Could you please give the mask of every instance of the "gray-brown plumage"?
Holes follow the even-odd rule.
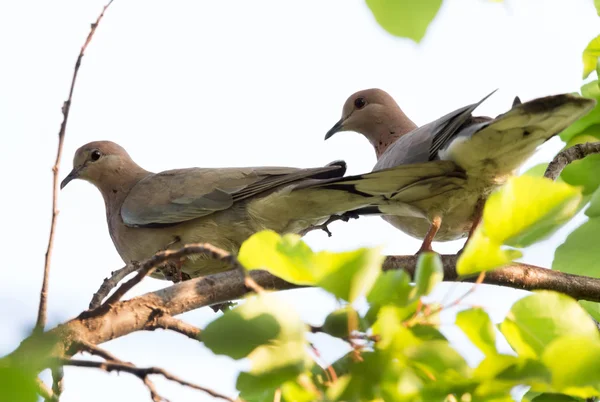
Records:
[[[504,182],[534,153],[538,146],[557,134],[591,110],[595,104],[594,100],[568,94],[543,97],[522,104],[517,96],[510,110],[494,119],[487,117],[476,117],[471,114],[490,94],[477,103],[463,107],[421,127],[417,127],[404,113],[390,95],[381,89],[367,89],[351,95],[344,104],[341,119],[326,133],[325,140],[340,131],[353,131],[363,134],[374,148],[378,160],[372,171],[398,166],[444,160],[456,163],[457,170],[465,172],[465,179],[457,189],[439,196],[431,194],[428,208],[422,212],[422,217],[409,217],[395,214],[385,205],[379,209],[386,214],[383,218],[397,228],[414,237],[424,240],[420,251],[431,250],[431,240],[445,241],[464,238],[478,220],[479,207],[490,193]]]
[[[160,250],[180,247],[187,243],[207,242],[233,253],[237,252],[242,242],[254,233],[268,228],[279,233],[300,233],[312,226],[321,224],[332,215],[356,209],[389,206],[396,214],[411,215],[422,210],[424,205],[410,203],[427,195],[448,191],[456,187],[455,181],[462,181],[463,174],[457,170],[454,163],[446,161],[388,169],[363,175],[344,177],[345,163],[339,162],[323,167],[308,169],[281,167],[217,168],[195,168],[171,170],[155,174],[145,170],[134,162],[123,148],[113,142],[101,141],[86,144],[76,151],[71,172],[61,184],[61,189],[76,177],[92,183],[100,190],[105,202],[109,232],[117,251],[125,262],[144,260]],[[165,268],[155,276],[171,278],[173,268],[191,277],[213,273],[229,269],[226,264],[201,256],[186,259],[181,266]]]

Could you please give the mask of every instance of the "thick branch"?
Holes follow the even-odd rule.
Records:
[[[143,330],[152,325],[158,311],[165,315],[173,316],[202,307],[237,299],[249,292],[237,270],[232,270],[222,273],[181,282],[169,287],[124,301],[116,302],[114,306],[101,314],[83,314],[59,326],[43,335],[49,339],[59,339],[59,343],[51,352],[53,356],[71,355],[80,350],[79,345],[84,342],[96,345],[138,331]],[[524,264],[514,263],[506,267],[486,274],[484,283],[499,285],[526,290],[536,290],[543,289],[559,291],[580,300],[600,302],[600,279],[573,275]],[[283,290],[301,287],[284,281],[264,271],[251,271],[251,277],[263,288],[273,290]],[[12,363],[18,365],[28,361],[35,361],[37,356],[30,356],[35,350],[36,337],[26,339],[8,358]],[[406,269],[410,274],[414,273],[416,261],[415,256],[391,256],[386,258],[382,269]],[[442,259],[444,267],[445,281],[474,281],[476,277],[458,278],[455,272],[456,255],[443,255]],[[48,362],[41,361],[39,371],[46,367]]]
[[[53,175],[52,214],[49,237],[46,254],[42,287],[40,293],[40,300],[36,325],[36,331],[42,332],[46,323],[48,287],[50,266],[57,218],[58,214],[58,195],[59,179],[58,175],[59,171],[65,135],[75,84],[83,56],[105,12],[113,0],[110,0],[96,20],[92,25],[89,33],[81,49],[75,65],[70,88],[68,98],[64,103],[62,108],[63,120],[60,127],[58,135],[59,138],[55,163],[52,169]]]
[[[574,161],[582,159],[591,154],[600,153],[600,142],[596,142],[592,143],[588,143],[578,144],[559,152],[549,164],[545,172],[544,176],[553,180],[556,180],[564,168],[569,164]]]

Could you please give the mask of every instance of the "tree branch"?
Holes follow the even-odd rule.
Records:
[[[105,12],[113,0],[110,0],[91,27],[90,31],[81,49],[75,65],[70,88],[68,98],[64,103],[62,108],[63,120],[60,127],[58,135],[58,144],[56,157],[54,165],[52,169],[53,175],[52,214],[49,237],[45,259],[44,271],[42,287],[40,293],[40,299],[35,330],[38,332],[43,332],[47,317],[47,306],[48,288],[50,267],[57,217],[59,212],[58,207],[58,197],[59,177],[58,177],[67,123],[69,115],[75,84],[83,56]]]
[[[58,402],[59,400],[56,394],[49,388],[43,383],[43,381],[38,378],[36,382],[37,382],[38,389],[37,391],[38,395],[42,397],[43,398],[45,402]]]
[[[188,337],[194,340],[200,340],[201,330],[198,328],[192,325],[168,315],[159,315],[153,322],[146,325],[145,329],[150,330],[162,329],[175,331]]]
[[[125,372],[135,375],[146,383],[149,375],[161,375],[167,379],[188,387],[204,392],[210,395],[214,398],[222,399],[231,402],[235,402],[235,400],[212,390],[189,382],[178,377],[160,368],[156,367],[139,368],[129,363],[108,361],[106,362],[101,362],[61,358],[57,358],[54,363],[60,366],[69,366],[91,368],[96,368],[104,370],[108,372],[115,371]],[[161,399],[153,387],[149,387],[153,400],[157,401]]]
[[[545,172],[544,176],[553,180],[556,180],[562,171],[566,166],[574,161],[582,159],[589,155],[593,154],[600,153],[600,142],[588,143],[578,144],[559,152],[549,164]]]
[[[89,309],[94,309],[100,306],[105,297],[107,297],[111,290],[117,286],[119,282],[123,279],[128,275],[134,272],[140,268],[139,264],[135,263],[130,263],[124,267],[115,271],[111,273],[111,278],[105,278],[101,286],[97,292],[93,296],[91,301],[89,305]]]

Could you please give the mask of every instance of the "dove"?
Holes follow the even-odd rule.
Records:
[[[456,172],[454,163],[445,161],[392,168],[360,175],[343,177],[347,166],[341,161],[322,167],[304,169],[288,167],[190,168],[153,173],[139,166],[120,145],[109,141],[97,141],[83,145],[75,152],[72,170],[61,183],[61,189],[76,178],[94,184],[103,196],[110,236],[118,253],[126,263],[145,260],[161,250],[174,249],[190,243],[205,242],[235,254],[243,242],[253,234],[262,230],[272,230],[280,234],[293,233],[301,234],[310,228],[321,224],[334,215],[363,208],[370,208],[390,204],[396,214],[419,214],[423,207],[410,205],[403,200],[421,199],[424,194],[444,191],[457,185],[449,176],[456,176],[457,182],[462,180],[462,172]],[[201,255],[188,257],[180,262],[167,264],[153,274],[156,278],[169,280],[184,279],[224,271],[231,268],[227,263]],[[436,180],[444,180],[440,186],[435,185]]]
[[[458,188],[443,194],[431,194],[428,208],[419,216],[396,215],[385,205],[379,208],[383,219],[408,235],[423,241],[417,254],[424,251],[432,251],[432,241],[449,241],[463,238],[470,235],[480,219],[483,206],[489,194],[503,184],[534,154],[538,147],[586,114],[595,106],[595,100],[569,94],[562,94],[538,98],[524,103],[517,96],[510,110],[494,118],[473,115],[474,110],[496,91],[488,95],[476,103],[462,107],[420,127],[410,120],[390,95],[381,89],[374,88],[355,92],[344,103],[341,119],[325,134],[325,141],[338,132],[351,131],[364,135],[373,146],[377,159],[373,172],[398,166],[440,161],[447,161],[456,164],[456,171],[463,171],[467,179]]]

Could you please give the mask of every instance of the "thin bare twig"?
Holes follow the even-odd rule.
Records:
[[[86,341],[78,341],[78,347],[80,351],[84,351],[88,353],[102,358],[108,361],[123,362],[114,355],[108,351]]]
[[[231,398],[205,387],[194,384],[180,378],[160,368],[156,367],[139,368],[131,364],[122,362],[101,362],[63,358],[57,358],[54,363],[61,366],[69,366],[91,368],[96,368],[104,370],[108,372],[117,371],[129,373],[136,376],[145,382],[150,375],[160,375],[169,380],[180,384],[184,386],[204,392],[215,398],[231,402],[236,402]],[[151,390],[151,394],[157,395],[156,392]]]
[[[147,325],[145,329],[151,330],[162,329],[175,331],[188,337],[195,340],[200,340],[201,330],[198,328],[179,319],[173,317],[169,315],[161,315]]]
[[[45,256],[45,263],[42,287],[40,293],[40,301],[38,311],[38,315],[35,330],[38,332],[43,332],[47,318],[47,305],[49,274],[56,224],[58,213],[59,213],[58,206],[59,177],[58,177],[67,123],[69,115],[75,84],[83,56],[105,12],[114,0],[110,0],[91,27],[90,31],[81,49],[76,62],[69,92],[68,98],[64,103],[62,108],[63,120],[60,127],[58,135],[58,145],[55,163],[52,169],[53,173],[52,215],[47,250]]]
[[[111,278],[105,278],[100,288],[93,296],[89,306],[90,309],[94,309],[100,306],[105,297],[109,294],[111,290],[117,286],[119,282],[123,279],[128,275],[134,272],[140,268],[140,264],[136,262],[132,262],[124,267],[115,271],[111,273]]]
[[[559,152],[549,164],[545,172],[544,176],[553,180],[556,180],[566,166],[574,161],[582,159],[589,155],[593,154],[600,153],[600,142],[589,143],[578,144]]]
[[[186,256],[194,254],[205,254],[212,258],[221,260],[232,265],[233,268],[238,269],[241,267],[236,257],[229,253],[208,243],[196,243],[186,245],[179,249],[175,250],[166,250],[158,252],[152,257],[142,263],[136,276],[123,284],[112,294],[98,310],[105,310],[101,308],[109,308],[121,299],[127,291],[131,289],[145,277],[150,274],[158,267],[165,262],[179,259]]]

